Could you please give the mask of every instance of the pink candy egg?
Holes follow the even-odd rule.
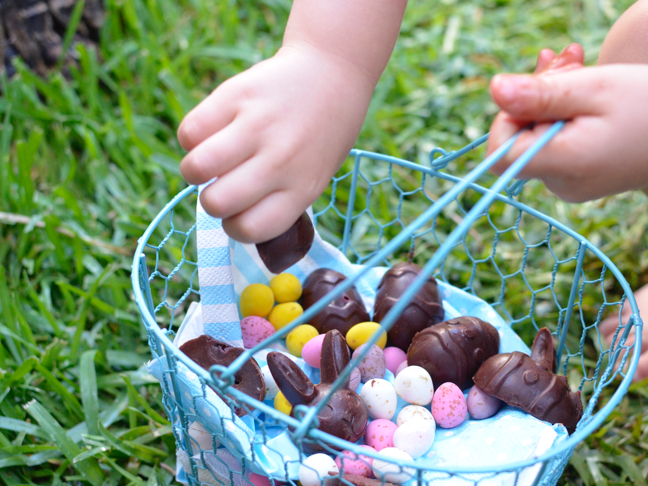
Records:
[[[385,356],[387,369],[396,375],[398,368],[400,364],[407,360],[407,356],[405,352],[399,348],[395,347],[388,347],[383,350]]]
[[[372,379],[383,379],[386,371],[386,365],[385,356],[382,349],[376,345],[372,345],[368,352],[360,362],[358,365],[361,375],[361,381],[366,382]],[[353,358],[354,358],[361,354],[367,345],[363,344],[358,347],[353,353]]]
[[[403,370],[408,367],[407,359],[399,365],[395,373],[393,374],[396,376]]]
[[[325,334],[320,334],[307,342],[304,346],[302,350],[302,357],[305,362],[312,367],[320,369],[321,351]]]
[[[443,428],[452,428],[458,426],[466,419],[467,413],[467,405],[463,394],[459,387],[453,383],[447,382],[438,387],[433,397],[431,411],[436,423]]]
[[[488,418],[496,414],[503,405],[502,401],[486,393],[475,385],[469,390],[467,400],[467,408],[471,418],[479,420]]]
[[[270,336],[275,332],[274,326],[264,318],[256,316],[249,316],[242,319],[240,322],[243,344],[246,349],[249,349],[257,345]]]
[[[353,452],[347,450],[341,451],[342,459],[339,456],[335,458],[335,462],[341,472],[348,474],[353,474],[369,478],[373,478],[373,469],[372,471],[373,458],[362,455],[357,455]],[[371,447],[364,445],[360,447],[370,450],[372,449]]]
[[[258,474],[254,473],[250,473],[248,480],[255,486],[270,486],[270,482],[268,477],[262,476]]]
[[[373,447],[376,451],[380,451],[385,448],[390,447],[394,447],[393,438],[395,432],[398,427],[394,422],[386,419],[377,419],[370,422],[367,426],[365,437],[365,442],[368,446]]]

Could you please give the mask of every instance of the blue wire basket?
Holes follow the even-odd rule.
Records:
[[[548,326],[556,339],[559,369],[581,393],[585,410],[575,432],[535,458],[485,467],[428,467],[412,462],[397,462],[397,467],[411,468],[414,477],[409,484],[526,484],[555,485],[577,444],[598,427],[626,393],[637,365],[641,347],[642,322],[631,289],[617,267],[591,242],[557,221],[515,199],[525,182],[513,179],[529,160],[563,127],[559,121],[512,165],[489,189],[476,184],[476,180],[506,154],[516,140],[515,136],[462,179],[441,171],[448,163],[485,142],[486,136],[452,154],[436,148],[431,154],[429,166],[355,149],[351,154],[353,169],[336,175],[324,196],[314,206],[314,219],[320,233],[363,270],[336,288],[296,320],[253,349],[247,350],[227,368],[214,366],[209,373],[187,358],[173,343],[178,322],[184,318],[191,302],[199,301],[195,244],[195,203],[198,190],[193,185],[180,193],[158,214],[139,241],[132,268],[133,289],[148,337],[154,360],[164,362],[163,403],[172,425],[184,478],[191,485],[218,484],[298,484],[287,462],[283,474],[267,478],[260,476],[256,451],[263,450],[271,427],[289,427],[292,440],[302,451],[302,444],[314,442],[333,456],[343,449],[374,458],[375,454],[317,429],[317,415],[325,401],[314,407],[297,407],[294,419],[232,388],[235,372],[258,350],[284,338],[289,331],[317,314],[324,306],[358,281],[372,266],[386,265],[413,247],[422,259],[428,258],[420,275],[380,323],[387,330],[430,275],[485,300],[529,344],[540,327]],[[230,409],[219,418],[222,428],[205,430],[197,404],[206,399],[210,388],[217,391]],[[244,409],[258,432],[251,438],[247,452],[238,455],[230,440],[236,410]],[[604,315],[613,312],[619,314],[619,324],[609,349],[598,327]],[[201,393],[187,394],[186,372],[180,373],[179,368],[190,370],[201,385]],[[333,386],[339,387],[363,356],[354,358]],[[623,304],[631,306],[632,315],[626,323],[621,320]],[[632,328],[638,337],[632,345],[625,344]],[[607,300],[611,290],[622,299]],[[439,198],[432,193],[445,190]]]

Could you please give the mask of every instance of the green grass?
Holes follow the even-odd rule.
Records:
[[[174,135],[182,116],[219,83],[277,50],[290,6],[289,1],[167,0],[106,0],[107,16],[99,51],[77,45],[78,65],[67,80],[56,72],[43,81],[19,64],[16,78],[2,81],[0,160],[0,483],[10,484],[170,485],[175,464],[175,442],[161,404],[161,389],[140,367],[151,355],[130,291],[130,264],[137,239],[164,204],[185,186],[177,167],[182,154]],[[573,40],[584,44],[589,62],[594,61],[607,29],[631,1],[559,0],[477,0],[472,2],[411,0],[395,54],[377,89],[357,146],[420,161],[434,146],[455,149],[485,133],[496,110],[487,93],[488,79],[499,71],[531,71],[540,47],[560,49]],[[591,239],[609,255],[634,287],[647,282],[648,257],[644,194],[629,194],[581,205],[570,205],[554,199],[540,184],[530,183],[522,199]],[[639,484],[648,472],[648,413],[644,409],[645,385],[633,387],[599,431],[578,447],[562,479],[563,484]],[[463,173],[475,163],[475,157],[466,163],[449,165],[448,172]],[[192,209],[184,206],[178,216],[189,222]]]

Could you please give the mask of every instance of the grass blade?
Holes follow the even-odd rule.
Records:
[[[98,426],[99,418],[99,409],[98,392],[96,371],[94,360],[98,350],[90,350],[83,353],[80,360],[80,371],[79,375],[80,383],[81,395],[85,419],[88,429],[88,433],[92,435],[99,435],[99,430]]]

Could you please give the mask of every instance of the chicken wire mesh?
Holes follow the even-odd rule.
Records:
[[[369,152],[355,151],[314,206],[314,221],[323,238],[337,246],[352,262],[368,266],[389,265],[412,254],[427,274],[485,300],[529,345],[539,328],[548,326],[557,341],[559,371],[582,396],[585,411],[574,434],[537,456],[504,464],[442,468],[402,462],[395,464],[421,484],[556,484],[575,446],[600,424],[625,394],[637,364],[641,341],[629,339],[631,329],[641,336],[641,320],[628,284],[613,263],[589,241],[553,219],[518,201],[512,195],[522,187],[519,182],[505,188],[514,175],[551,136],[550,132],[488,190],[474,182],[512,145],[513,141],[462,179],[441,171],[451,161],[479,145],[486,137],[450,155],[439,149],[432,152],[429,166]],[[173,425],[179,460],[189,484],[284,484],[298,485],[294,472],[306,455],[303,446],[316,445],[334,457],[344,449],[356,455],[378,456],[317,429],[316,408],[297,407],[293,418],[232,388],[235,370],[253,353],[249,351],[227,368],[213,367],[210,374],[184,356],[172,342],[179,324],[200,296],[197,275],[195,204],[197,187],[185,189],[159,213],[140,240],[133,266],[133,286],[154,359],[164,363],[163,405]],[[625,303],[634,311],[627,323],[620,320],[609,347],[599,327],[604,316],[620,313]],[[300,453],[298,461],[285,456],[280,444],[272,443],[277,431],[288,427]],[[416,281],[382,323],[387,329],[418,289]],[[262,345],[281,339],[287,331],[320,311],[315,305],[299,319]],[[284,470],[266,478],[262,462],[273,456]],[[327,485],[350,484],[342,472],[326,481]],[[223,400],[225,408],[206,407],[216,396]],[[322,306],[336,296],[334,291],[321,301]]]

